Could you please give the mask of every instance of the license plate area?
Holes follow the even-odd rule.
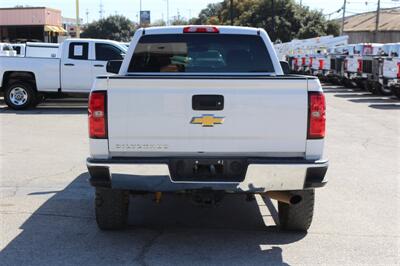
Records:
[[[244,180],[248,165],[247,160],[239,159],[173,159],[175,160],[170,160],[169,165],[170,174],[173,181],[181,181],[204,182],[241,182]]]

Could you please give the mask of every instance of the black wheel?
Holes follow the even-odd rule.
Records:
[[[392,92],[396,97],[400,99],[400,86],[396,86],[392,87]]]
[[[347,88],[354,88],[356,87],[353,81],[349,80],[350,79],[345,79],[343,82],[344,86]]]
[[[359,88],[357,89],[365,90],[366,88],[364,82],[362,80],[358,80],[356,81],[352,81],[353,84],[354,82],[354,88]]]
[[[129,192],[124,190],[119,190],[107,188],[96,188],[95,203],[95,210],[96,220],[98,227],[102,230],[115,230],[122,229],[126,227],[128,218],[129,198]]]
[[[376,94],[377,92],[376,87],[379,86],[376,82],[366,82],[365,85],[365,90],[373,94]]]
[[[278,202],[278,208],[280,227],[285,230],[302,231],[307,231],[311,224],[313,216],[314,204],[314,198],[315,194],[313,189],[311,190],[293,191],[293,193],[302,197],[302,201],[296,204],[290,205],[282,202]]]
[[[34,107],[37,101],[37,93],[32,84],[25,82],[16,82],[7,85],[4,92],[4,99],[7,105],[11,108],[15,110],[21,110],[29,108]]]
[[[387,96],[392,95],[392,92],[391,88],[384,86],[381,84],[379,82],[376,86],[376,94],[381,95]]]

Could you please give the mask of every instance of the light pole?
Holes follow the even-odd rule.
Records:
[[[139,9],[139,24],[141,27],[142,23],[142,19],[141,15],[142,9],[142,0],[140,0],[139,3],[140,4]]]
[[[76,37],[79,38],[80,38],[80,25],[79,10],[79,0],[76,0]]]
[[[167,8],[166,13],[167,16],[166,21],[166,26],[169,26],[170,22],[169,17],[169,0],[164,0],[162,1],[166,1]]]
[[[169,9],[169,0],[166,0],[167,6],[167,26],[171,25],[170,24]]]

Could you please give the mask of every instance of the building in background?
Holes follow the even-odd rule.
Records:
[[[57,43],[60,36],[65,35],[67,32],[62,26],[61,10],[44,7],[16,7],[14,8],[0,8],[0,41],[5,42],[10,42],[14,43],[18,42],[35,41]]]
[[[400,42],[400,8],[393,8],[389,9],[382,9],[380,13],[379,19],[379,23],[378,32],[375,32],[376,26],[376,12],[371,12],[363,13],[351,16],[345,18],[344,30],[343,34],[349,36],[349,43],[357,43],[370,42],[385,43]]]
[[[62,17],[62,26],[66,31],[68,36],[71,37],[75,38],[76,36],[76,18],[70,18]],[[82,33],[82,28],[84,24],[83,23],[83,19],[80,19],[81,31]]]

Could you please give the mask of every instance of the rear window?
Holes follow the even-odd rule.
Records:
[[[209,72],[216,73],[223,73],[240,72],[244,73],[267,72],[274,72],[272,62],[265,45],[261,37],[256,35],[202,34],[171,34],[151,35],[143,36],[136,47],[127,72],[170,72],[203,73]]]

